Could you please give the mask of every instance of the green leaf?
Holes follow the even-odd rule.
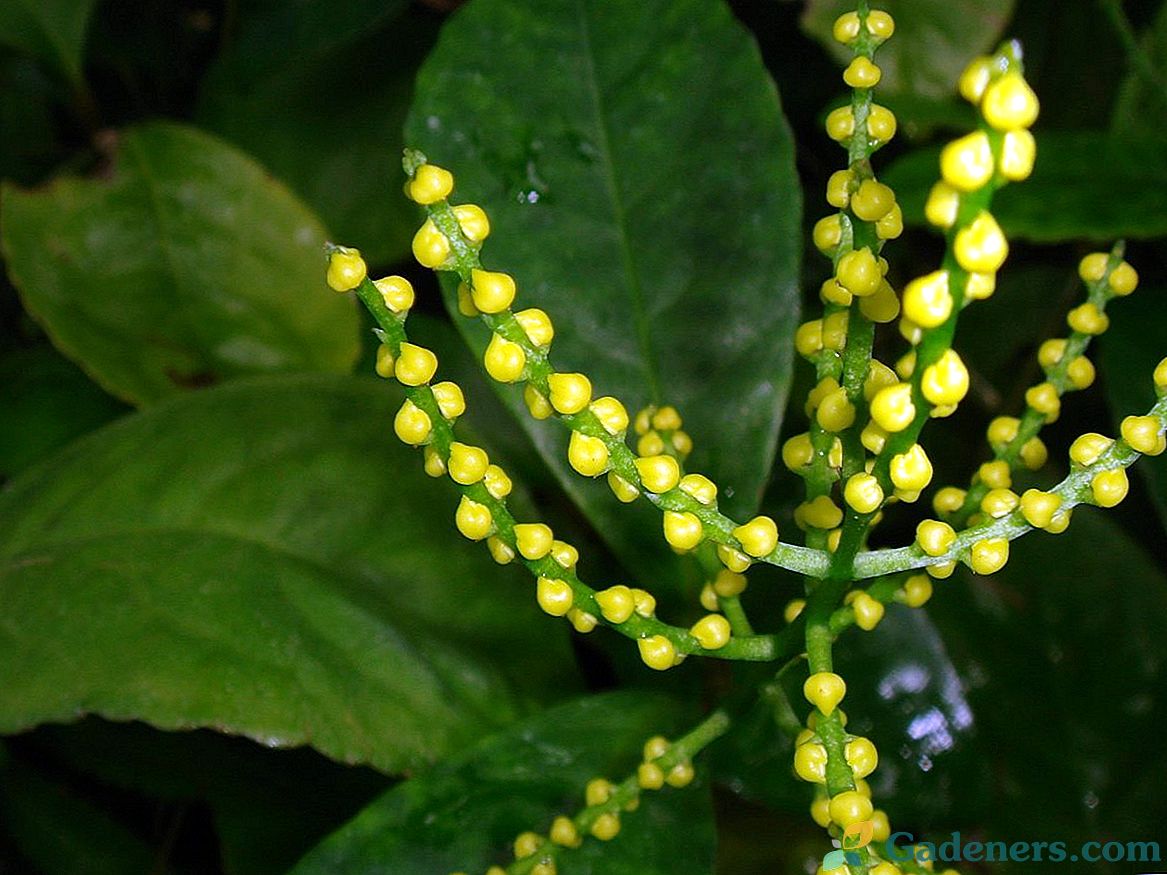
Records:
[[[868,778],[880,807],[888,811],[893,823],[912,823],[919,827],[948,826],[971,822],[983,811],[988,788],[974,717],[957,672],[938,632],[926,613],[892,605],[880,625],[871,633],[850,632],[836,647],[837,671],[847,679],[848,732],[871,738],[880,754],[879,768]],[[813,798],[812,789],[792,776],[793,739],[774,721],[774,706],[763,700],[754,706],[713,753],[714,775],[738,792],[783,812],[805,812]],[[800,724],[804,724],[809,712],[801,693],[802,676],[796,670],[787,684],[789,701]]]
[[[390,871],[396,875],[443,875],[453,870],[481,872],[491,865],[508,862],[511,843],[520,832],[533,830],[545,835],[555,815],[574,815],[583,805],[583,788],[596,775],[620,781],[637,767],[645,739],[677,727],[676,712],[663,700],[640,693],[620,692],[592,696],[554,708],[487,739],[452,760],[387,792],[302,860],[292,875],[360,875]],[[580,848],[561,854],[556,871],[568,875],[709,875],[713,870],[714,832],[709,792],[700,778],[686,789],[645,793],[637,811],[621,814],[622,832],[607,844],[588,837]]]
[[[486,0],[468,5],[448,22],[437,47],[419,73],[417,94],[407,125],[407,139],[456,175],[458,198],[483,204],[494,227],[483,253],[487,266],[515,274],[519,287],[518,307],[541,306],[557,321],[554,361],[559,370],[587,372],[598,395],[615,394],[634,412],[649,401],[677,405],[696,444],[689,466],[716,478],[727,511],[744,515],[756,507],[772,461],[790,376],[790,340],[796,324],[800,199],[788,129],[755,45],[722,3],[691,0],[599,5],[570,0],[531,4],[517,0]],[[661,551],[636,550],[633,540],[659,539],[659,519],[651,519],[647,537],[600,484],[583,483],[564,462],[565,437],[551,424],[532,424],[515,391],[505,395],[566,487],[600,531],[637,564],[660,561]],[[459,320],[476,352],[485,345],[483,325]]]
[[[228,875],[282,875],[309,849],[337,829],[394,782],[370,768],[340,766],[308,748],[278,750],[206,730],[164,733],[138,722],[112,723],[92,717],[75,724],[43,726],[15,741],[43,771],[72,786],[98,790],[106,798],[122,796],[128,791],[140,798],[150,797],[161,810],[208,809],[213,813],[218,857]],[[70,875],[82,867],[75,858]]]
[[[5,837],[18,847],[24,856],[35,864],[42,875],[71,875],[81,870],[94,875],[121,875],[126,872],[171,871],[167,869],[155,869],[156,859],[151,849],[107,812],[67,787],[40,772],[33,763],[0,749],[0,819]],[[11,862],[6,853],[4,858],[6,870]]]
[[[317,32],[321,42],[289,62],[253,69],[257,50],[254,39],[240,41],[212,67],[204,81],[197,117],[200,122],[247,151],[300,194],[321,217],[333,238],[359,247],[370,263],[388,263],[406,256],[417,223],[413,205],[400,194],[402,130],[417,68],[436,38],[437,24],[433,17],[412,9],[371,34]],[[404,4],[376,4],[366,12],[385,18],[385,7],[397,11]],[[275,11],[287,19],[300,6],[280,3]],[[343,10],[332,11],[329,21],[345,21]]]
[[[994,198],[993,213],[1008,236],[1044,243],[1081,239],[1107,241],[1116,237],[1149,238],[1167,234],[1167,206],[1159,194],[1167,184],[1167,172],[1161,161],[1161,144],[1153,140],[1116,139],[1102,132],[1036,132],[1038,152],[1034,173],[1029,180],[1003,188]],[[938,149],[918,151],[896,161],[883,176],[884,181],[895,189],[908,223],[924,225],[923,206],[928,192],[938,177]]]
[[[1132,840],[1158,838],[1167,810],[1167,798],[1158,779],[1167,774],[1160,738],[1165,712],[1162,694],[1167,666],[1167,641],[1161,633],[1167,621],[1167,580],[1153,558],[1112,521],[1111,512],[1085,507],[1076,510],[1068,533],[1056,537],[1038,531],[1013,544],[1011,561],[1002,572],[982,579],[961,573],[945,584],[929,606],[957,666],[968,680],[967,692],[987,754],[983,769],[994,777],[993,804],[982,826],[991,838],[1039,835],[1071,844],[1104,836]]]
[[[82,82],[81,64],[87,25],[95,0],[6,0],[0,6],[0,43],[14,47],[47,62],[61,72],[73,85]]]
[[[125,130],[118,138],[113,173],[104,179],[61,178],[46,188],[27,192],[5,185],[0,192],[0,224],[9,273],[30,312],[42,322],[60,350],[80,362],[107,390],[136,403],[150,403],[181,389],[255,372],[298,370],[348,371],[358,352],[354,303],[331,294],[323,283],[322,229],[311,212],[242,153],[195,129],[171,123],[153,123]]]
[[[1120,135],[1163,138],[1163,129],[1159,121],[1167,107],[1167,83],[1162,72],[1167,61],[1167,5],[1161,5],[1155,20],[1142,35],[1141,46],[1150,62],[1151,69],[1147,71],[1140,70],[1137,62],[1128,58],[1130,69],[1118,92],[1111,121],[1111,130]]]
[[[8,478],[58,449],[69,441],[111,420],[125,411],[125,407],[105,393],[72,364],[47,345],[16,350],[0,355],[0,410],[5,411],[0,423],[0,477]]]
[[[1014,0],[882,0],[876,6],[890,13],[895,21],[895,35],[877,51],[876,60],[882,71],[880,92],[910,92],[927,97],[949,97],[954,93],[958,77],[972,56],[988,51],[996,45],[1013,12]],[[834,40],[831,27],[838,16],[855,8],[850,0],[808,0],[802,20],[802,27],[818,40],[842,62],[850,61],[851,51]]]
[[[573,684],[563,627],[542,617],[518,571],[499,571],[482,548],[460,542],[449,523],[456,500],[451,486],[424,478],[417,455],[393,441],[388,425],[401,394],[371,381],[318,376],[263,378],[183,397],[117,423],[73,445],[0,492],[0,597],[6,609],[0,629],[0,660],[9,678],[0,714],[3,733],[91,712],[114,719],[140,718],[163,728],[210,726],[280,745],[310,744],[335,759],[395,770],[431,761],[521,714],[537,691],[570,689]]]
[[[1115,302],[1107,311],[1111,316],[1111,329],[1100,340],[1106,391],[1117,433],[1117,426],[1127,415],[1143,415],[1155,402],[1155,390],[1151,376],[1156,366],[1167,354],[1167,323],[1163,310],[1164,293],[1162,288],[1139,288],[1131,298]],[[1156,457],[1143,457],[1134,466],[1132,476],[1144,478],[1151,499],[1159,513],[1163,526],[1167,529],[1167,454]]]

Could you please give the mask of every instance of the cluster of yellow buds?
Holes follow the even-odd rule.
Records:
[[[1040,110],[1014,44],[972,62],[961,77],[958,90],[979,110],[980,128],[945,147],[924,214],[946,237],[947,251],[940,268],[910,280],[899,295],[889,280],[883,245],[903,233],[903,215],[894,191],[875,177],[869,158],[895,135],[897,119],[871,96],[883,76],[873,53],[895,31],[892,16],[861,4],[835,21],[834,36],[854,53],[843,74],[851,101],[827,115],[826,132],[847,150],[847,166],[828,179],[825,201],[836,211],[814,225],[813,242],[830,260],[830,275],[820,286],[823,314],[798,326],[795,349],[816,371],[806,402],[807,430],[784,442],[781,460],[805,480],[806,496],[792,514],[807,546],[781,543],[777,522],[765,514],[740,522],[720,513],[716,483],[684,466],[694,444],[676,407],[656,404],[630,415],[615,396],[596,396],[589,376],[550,364],[555,328],[548,314],[536,307],[513,311],[520,290],[512,275],[484,268],[478,255],[492,228],[482,207],[449,204],[455,177],[414,151],[406,154],[406,194],[427,211],[412,246],[421,265],[458,274],[457,310],[484,322],[491,332],[482,363],[492,380],[520,386],[530,416],[568,427],[567,462],[582,477],[603,477],[621,503],[644,498],[660,510],[663,539],[675,552],[695,555],[707,579],[699,599],[705,613],[688,626],[668,626],[656,617],[656,598],[646,590],[620,583],[594,590],[577,575],[578,551],[541,522],[517,522],[506,507],[512,481],[482,447],[456,440],[454,424],[467,408],[462,389],[453,382],[436,382],[437,356],[407,338],[404,327],[415,291],[400,275],[371,280],[357,250],[330,247],[327,283],[339,292],[355,290],[380,325],[376,372],[401,384],[406,397],[394,419],[394,431],[404,443],[421,448],[425,473],[451,479],[461,492],[454,523],[462,536],[485,545],[496,563],[524,563],[535,579],[535,598],[543,611],[585,634],[601,623],[636,641],[641,659],[652,670],[670,669],[691,654],[767,661],[805,653],[809,668],[803,694],[813,709],[795,738],[794,773],[815,787],[811,817],[834,836],[868,820],[877,841],[891,833],[886,814],[875,808],[867,780],[879,763],[873,742],[845,731],[845,681],[832,670],[832,641],[848,625],[874,630],[891,600],[919,608],[961,561],[978,574],[992,574],[1006,565],[1011,540],[1033,528],[1064,532],[1076,503],[1115,506],[1128,491],[1126,468],[1137,455],[1167,450],[1167,358],[1154,373],[1160,401],[1147,415],[1126,417],[1117,439],[1086,433],[1070,446],[1070,476],[1049,490],[1014,488],[1014,475],[1043,467],[1050,453],[1037,432],[1058,417],[1064,393],[1087,388],[1096,378],[1085,348],[1108,327],[1107,302],[1134,291],[1139,279],[1118,248],[1084,257],[1079,270],[1089,298],[1068,315],[1068,336],[1047,341],[1037,353],[1045,378],[1027,392],[1023,415],[995,417],[987,431],[993,457],[979,467],[969,488],[944,487],[931,496],[937,519],[919,520],[910,546],[867,551],[866,538],[891,503],[914,503],[932,486],[933,465],[918,436],[928,419],[950,416],[969,392],[970,372],[951,342],[962,307],[992,295],[1009,246],[989,207],[995,189],[1031,174],[1036,150],[1030,129]],[[581,814],[554,818],[545,836],[526,831],[513,842],[517,871],[555,875],[557,853],[590,838],[612,840],[642,791],[683,786],[694,778],[690,750],[653,738],[635,774],[618,785],[599,777],[588,784]],[[780,633],[754,635],[738,598],[747,587],[745,573],[755,561],[771,563],[806,575],[806,596],[788,601]],[[872,356],[876,326],[896,322],[910,349],[890,366]],[[902,870],[865,848],[863,862],[874,875],[898,875]]]

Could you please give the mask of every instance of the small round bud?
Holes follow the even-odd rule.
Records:
[[[670,668],[676,663],[676,652],[673,643],[660,634],[638,639],[638,647],[643,662],[650,668],[660,671]]]
[[[969,566],[975,573],[983,575],[992,574],[1004,567],[1009,557],[1009,543],[1007,539],[1001,538],[991,538],[977,541],[972,546],[969,559]]]
[[[986,121],[994,128],[1004,131],[1011,131],[1030,127],[1037,118],[1039,107],[1038,100],[1033,91],[1020,73],[1011,71],[989,83],[984,92],[981,102],[981,111]]]
[[[568,445],[568,458],[570,466],[583,476],[592,477],[598,476],[608,470],[610,454],[608,448],[601,439],[573,431]]]
[[[916,542],[926,555],[935,557],[943,555],[955,541],[956,533],[948,523],[926,519],[919,523],[916,530]]]
[[[537,600],[540,607],[549,615],[559,617],[566,615],[573,606],[574,596],[572,588],[566,581],[539,576],[537,580]]]
[[[568,415],[577,413],[587,407],[591,400],[592,387],[590,381],[585,375],[577,373],[553,373],[548,378],[548,385],[550,392],[549,400],[554,409],[562,414]]]
[[[395,313],[407,312],[413,305],[415,300],[415,293],[411,283],[402,276],[393,275],[373,281],[375,286],[381,295],[383,301],[388,309]]]
[[[665,455],[656,455],[634,459],[634,462],[644,488],[650,492],[658,494],[665,493],[677,486],[680,478],[680,473],[678,463],[673,457]]]
[[[819,672],[809,676],[804,685],[803,692],[807,701],[816,706],[823,715],[829,716],[845,696],[846,684],[840,676],[832,672]]]
[[[450,256],[450,244],[448,240],[436,226],[431,219],[427,219],[415,234],[412,243],[412,251],[416,260],[424,267],[433,269],[441,267]]]
[[[451,193],[454,183],[453,175],[447,170],[438,166],[427,163],[418,168],[413,178],[407,183],[406,192],[409,198],[422,205],[429,205],[445,199]]]
[[[767,516],[760,515],[733,530],[733,535],[740,543],[744,552],[751,556],[758,558],[768,555],[775,549],[778,543],[778,531],[774,520]]]
[[[690,632],[705,650],[715,650],[719,649],[729,642],[731,635],[730,625],[726,618],[718,614],[709,614],[699,620],[691,627]]]
[[[957,191],[972,192],[982,187],[991,180],[994,170],[993,156],[987,134],[983,131],[977,131],[952,142],[943,149],[940,160],[942,180]]]
[[[329,255],[326,276],[327,285],[335,291],[342,293],[355,289],[365,279],[367,271],[366,263],[361,256],[359,250],[343,247],[336,247]]]

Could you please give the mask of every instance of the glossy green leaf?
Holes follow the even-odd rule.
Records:
[[[994,197],[993,212],[1007,235],[1043,243],[1082,239],[1108,241],[1117,237],[1147,238],[1167,235],[1167,203],[1160,195],[1167,182],[1167,171],[1160,160],[1161,146],[1154,140],[1117,139],[1101,132],[1051,132],[1037,130],[1038,157],[1031,179],[1004,188]],[[923,225],[923,206],[928,192],[938,177],[938,149],[918,151],[896,161],[883,175],[884,181],[896,190],[907,222]]]
[[[289,55],[296,61],[253,69],[256,40],[241,40],[213,66],[203,84],[198,117],[201,123],[246,150],[302,196],[320,216],[333,239],[357,246],[371,262],[386,263],[405,257],[417,223],[413,205],[400,195],[402,130],[417,68],[437,36],[435,17],[414,10],[397,16],[386,26],[363,33],[319,34],[322,42],[306,54]],[[365,13],[377,12],[377,21],[386,20],[386,10],[399,13],[401,4],[376,4]],[[299,5],[280,4],[282,19],[299,13]],[[344,10],[332,10],[329,21],[345,21]]]
[[[192,128],[170,123],[154,123],[126,130],[118,138],[109,178],[61,178],[42,190],[24,191],[5,185],[0,206],[3,247],[10,275],[30,312],[43,323],[59,349],[78,361],[112,393],[139,403],[150,403],[181,389],[255,372],[301,370],[348,371],[358,352],[354,303],[331,294],[323,283],[322,228],[313,214],[249,158],[221,141]]]
[[[0,42],[28,53],[50,64],[69,79],[71,83],[80,83],[82,79],[81,64],[87,25],[95,0],[5,0],[0,6]]]
[[[880,625],[871,634],[852,629],[836,645],[837,670],[847,681],[848,731],[872,739],[880,754],[879,769],[868,778],[880,808],[887,810],[894,823],[911,823],[919,827],[958,825],[983,812],[988,787],[980,762],[984,753],[977,737],[974,716],[957,672],[934,625],[925,613],[892,605]],[[782,812],[805,812],[813,798],[812,788],[795,777],[792,769],[793,739],[774,719],[775,705],[760,701],[714,752],[715,776],[739,793]],[[789,702],[799,725],[804,725],[810,710],[800,694],[805,672],[795,669],[787,680]]]
[[[398,875],[445,875],[452,871],[482,872],[490,865],[511,862],[510,845],[518,833],[532,829],[545,835],[555,815],[576,813],[583,805],[583,788],[596,775],[620,781],[637,767],[646,738],[678,729],[676,711],[664,700],[639,693],[623,692],[591,696],[547,711],[483,741],[465,753],[387,792],[302,860],[293,875],[361,875],[388,872]],[[709,875],[713,870],[714,833],[709,791],[700,778],[688,787],[645,794],[637,811],[621,814],[622,832],[607,844],[588,837],[579,849],[561,854],[556,870],[564,875]]]
[[[11,351],[0,356],[0,408],[5,414],[0,420],[0,477],[8,478],[56,450],[68,442],[122,414],[127,408],[104,392],[71,363],[46,344],[42,346]]]
[[[875,7],[891,13],[895,21],[895,35],[877,51],[876,60],[883,73],[879,90],[889,92],[909,92],[926,97],[949,97],[954,93],[958,77],[970,59],[995,47],[1013,11],[1014,0],[881,0]],[[803,28],[822,43],[842,62],[850,61],[850,50],[834,41],[831,27],[838,16],[855,8],[855,4],[846,0],[809,0],[802,19]]]
[[[1167,621],[1167,582],[1159,565],[1112,520],[1114,512],[1080,507],[1066,535],[1033,533],[1013,544],[1011,560],[1003,571],[985,579],[958,573],[929,605],[955,663],[968,681],[966,689],[986,751],[985,771],[993,776],[993,804],[983,826],[992,838],[1040,837],[1072,843],[1105,837],[1127,841],[1159,838],[1167,807],[1160,782],[1141,780],[1167,774],[1160,738],[1165,713],[1162,693],[1167,662],[1167,641],[1161,633]],[[1091,871],[1132,872],[1129,865]]]
[[[1167,354],[1167,322],[1163,307],[1164,293],[1162,288],[1140,288],[1131,298],[1118,301],[1107,311],[1111,318],[1111,329],[1100,340],[1106,391],[1117,433],[1118,424],[1128,415],[1142,415],[1155,403],[1155,390],[1151,376],[1156,366]],[[1134,467],[1132,476],[1144,478],[1149,496],[1158,510],[1163,526],[1167,530],[1167,453],[1158,457],[1142,457]]]
[[[81,441],[11,484],[0,496],[0,599],[6,607],[0,629],[0,662],[9,678],[0,712],[0,732],[93,712],[114,719],[140,718],[164,728],[211,726],[279,745],[311,744],[333,758],[394,770],[430,761],[520,714],[538,691],[570,689],[572,684],[563,626],[543,618],[519,569],[499,570],[482,549],[460,541],[449,522],[456,500],[451,486],[423,476],[418,457],[392,439],[390,423],[400,394],[373,381],[320,377],[267,377],[181,398],[119,422]]]
[[[793,166],[791,139],[756,47],[722,3],[693,0],[604,5],[568,0],[532,4],[515,0],[487,0],[468,5],[449,21],[420,74],[406,138],[456,175],[455,199],[483,204],[494,228],[482,254],[488,267],[514,273],[520,290],[516,307],[540,306],[558,326],[552,358],[560,371],[586,371],[597,393],[618,396],[632,411],[652,401],[678,405],[696,445],[689,467],[713,476],[722,487],[722,506],[735,515],[755,509],[771,463],[790,376],[790,339],[796,323],[800,196]],[[648,539],[600,484],[586,484],[567,467],[562,450],[566,439],[552,423],[532,424],[515,391],[505,396],[531,430],[539,447],[598,529],[638,565],[667,562],[631,543]],[[485,342],[482,325],[461,319],[473,348],[481,350]],[[659,518],[648,523],[655,546],[659,541]]]

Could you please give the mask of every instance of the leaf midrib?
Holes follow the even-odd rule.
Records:
[[[584,78],[591,102],[606,184],[609,192],[613,216],[620,242],[621,258],[637,336],[638,345],[645,364],[651,402],[659,404],[662,398],[659,365],[652,340],[652,335],[645,307],[643,290],[641,286],[629,237],[629,227],[616,166],[613,157],[610,134],[604,109],[604,100],[599,85],[593,58],[592,43],[586,8],[587,0],[575,0],[581,35],[585,70]]]

